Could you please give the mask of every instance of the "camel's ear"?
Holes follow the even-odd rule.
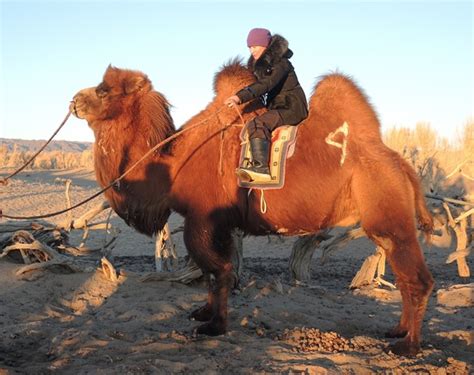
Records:
[[[137,92],[143,88],[149,81],[147,77],[145,76],[136,76],[125,79],[123,86],[124,92],[126,95]]]
[[[112,71],[113,69],[117,69],[111,65],[113,64],[109,64],[106,69],[104,75],[104,76],[108,73]]]

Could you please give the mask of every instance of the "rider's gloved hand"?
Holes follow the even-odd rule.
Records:
[[[225,100],[225,104],[230,107],[234,107],[232,106],[236,105],[240,104],[240,100],[238,96],[234,95]]]

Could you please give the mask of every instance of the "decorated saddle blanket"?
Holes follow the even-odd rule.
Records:
[[[270,149],[270,160],[269,164],[270,168],[271,180],[259,181],[243,181],[238,176],[238,186],[246,188],[271,189],[279,189],[284,186],[285,178],[286,160],[292,156],[295,149],[298,126],[285,125],[279,127],[272,132],[272,143]],[[239,166],[245,168],[250,166],[251,156],[250,144],[246,127],[244,127],[240,135],[242,143]]]

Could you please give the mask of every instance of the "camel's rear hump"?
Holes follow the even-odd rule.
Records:
[[[318,127],[323,131],[329,133],[340,127],[344,122],[348,122],[349,128],[350,138],[357,138],[358,142],[367,143],[378,143],[382,142],[381,138],[379,121],[377,115],[368,98],[361,88],[349,77],[339,73],[334,73],[325,76],[317,83],[309,102],[310,112],[307,122],[316,122]]]

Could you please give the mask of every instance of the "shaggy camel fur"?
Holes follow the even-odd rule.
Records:
[[[434,281],[426,265],[417,237],[415,217],[427,233],[432,227],[432,220],[427,210],[417,177],[411,167],[396,153],[382,143],[378,118],[363,92],[351,79],[341,74],[329,74],[319,81],[310,100],[308,118],[300,124],[295,153],[287,164],[286,184],[282,189],[265,192],[268,209],[264,215],[260,209],[260,192],[238,188],[234,171],[238,163],[240,149],[239,136],[241,120],[235,110],[223,106],[224,99],[253,81],[253,75],[236,59],[226,65],[215,75],[214,86],[215,96],[205,109],[188,121],[183,128],[201,124],[176,138],[143,163],[105,194],[113,209],[130,225],[142,232],[151,235],[162,229],[172,210],[185,217],[184,240],[189,253],[202,270],[215,276],[215,284],[209,287],[208,302],[190,315],[196,320],[206,322],[197,328],[197,334],[222,335],[227,329],[227,304],[229,288],[233,280],[231,257],[233,251],[231,233],[235,227],[253,235],[276,233],[287,235],[313,234],[327,227],[352,225],[360,222],[368,237],[385,250],[402,295],[403,307],[400,322],[387,335],[404,338],[390,347],[394,352],[405,355],[415,355],[420,349],[421,324]],[[81,90],[75,96],[70,108],[77,117],[87,120],[95,135],[94,158],[98,182],[106,187],[154,145],[176,132],[166,99],[152,88],[152,84],[146,75],[138,71],[124,70],[109,66],[99,86]],[[324,142],[327,136],[338,129],[345,121],[349,127],[345,159],[341,166],[341,149]],[[240,106],[245,122],[265,109],[256,101]],[[340,133],[334,136],[335,142],[343,142],[344,135]]]

